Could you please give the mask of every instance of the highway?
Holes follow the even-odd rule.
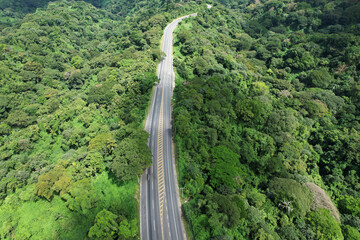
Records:
[[[150,134],[148,144],[153,154],[153,163],[151,167],[145,171],[141,178],[140,189],[140,228],[142,240],[181,240],[186,239],[186,235],[181,217],[181,207],[173,151],[171,116],[171,102],[173,90],[175,83],[175,76],[173,68],[173,32],[182,19],[192,16],[196,16],[196,14],[192,14],[177,19],[172,22],[165,28],[162,45],[162,50],[167,56],[159,63],[158,70],[158,76],[160,81],[155,87],[154,93],[146,123],[145,128]]]

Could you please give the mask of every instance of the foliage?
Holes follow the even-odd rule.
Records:
[[[308,188],[291,179],[279,178],[274,178],[269,185],[269,190],[271,194],[274,194],[274,202],[278,204],[281,209],[285,206],[281,205],[286,201],[291,203],[290,206],[292,208],[284,209],[282,210],[288,211],[289,215],[291,213],[298,214],[304,217],[310,209],[312,202],[312,195]]]
[[[324,189],[323,194],[331,196],[333,202],[337,202],[346,224],[358,229],[357,200],[360,196],[359,162],[359,115],[360,99],[358,49],[360,43],[358,19],[354,11],[360,4],[355,1],[308,1],[298,0],[276,1],[222,1],[213,1],[213,7],[204,12],[200,12],[196,18],[183,20],[176,31],[174,46],[174,65],[177,73],[175,90],[174,123],[180,186],[184,186],[184,213],[195,239],[315,239],[342,239],[340,224],[334,222],[334,228],[329,231],[324,219],[328,218],[313,212],[313,196],[304,184],[310,182]],[[228,223],[230,218],[226,211],[220,211],[224,197],[230,199],[236,196],[243,200],[246,216],[236,220],[236,226]],[[236,206],[226,202],[232,212],[236,213]],[[310,221],[302,221],[306,214],[314,218]]]
[[[157,81],[156,64],[163,57],[158,46],[162,31],[168,22],[179,16],[198,11],[198,17],[184,20],[178,28],[174,44],[174,65],[177,72],[173,123],[176,143],[180,186],[184,188],[184,213],[195,239],[331,239],[356,238],[360,227],[358,203],[360,189],[359,168],[360,151],[359,120],[360,94],[359,71],[360,67],[359,6],[358,1],[318,1],[302,0],[268,1],[230,0],[210,1],[211,9],[199,1],[158,1],[92,0],[87,3],[79,1],[0,1],[0,191],[0,239],[25,239],[33,237],[41,239],[63,239],[106,238],[137,239],[139,229],[135,196],[136,179],[150,163],[151,154],[146,145],[148,134],[141,129],[152,86]],[[311,181],[324,188],[338,205],[341,213],[342,226],[324,210],[309,212],[312,197],[302,184]],[[114,231],[103,232],[104,227],[111,227]],[[289,215],[284,209],[294,209]]]
[[[96,239],[113,239],[115,238],[118,231],[118,223],[116,222],[117,216],[111,212],[108,211],[104,209],[96,215],[95,221],[94,225],[90,228],[88,236],[91,238]]]
[[[135,133],[130,137],[123,139],[120,143],[114,150],[114,158],[111,167],[112,172],[114,173],[116,177],[123,181],[127,181],[135,178],[137,176],[138,178],[151,163],[151,150],[147,147],[146,142],[148,138],[148,134],[142,130],[137,130],[137,133]]]
[[[151,153],[147,145],[148,133],[141,128],[150,98],[151,90],[157,80],[156,67],[162,56],[159,49],[162,30],[170,20],[194,11],[198,6],[194,3],[187,3],[176,7],[174,2],[151,1],[147,2],[118,0],[110,1],[95,0],[85,1],[5,1],[0,1],[0,211],[0,239],[84,239],[90,237],[96,239],[139,239],[139,232],[136,193],[136,179],[151,163]],[[102,228],[115,225],[113,232],[108,232]]]
[[[360,235],[359,231],[358,231],[354,228],[348,225],[344,225],[346,226],[343,226],[342,231],[344,236],[344,240],[345,239],[353,240],[360,239]]]
[[[315,70],[310,72],[309,77],[310,83],[315,87],[326,88],[331,84],[333,80],[331,75],[330,75],[326,69],[318,69],[320,70]]]
[[[338,201],[339,210],[343,213],[346,214],[351,214],[354,216],[360,217],[360,198],[355,198],[352,196],[341,196],[339,200]]]
[[[319,211],[314,212],[310,212],[307,217],[307,220],[311,226],[315,234],[315,239],[340,239],[338,240],[344,239],[340,226],[330,214],[328,210],[322,209],[317,210]]]
[[[211,166],[211,173],[212,179],[210,179],[210,183],[213,187],[217,187],[226,186],[232,188],[236,188],[238,184],[237,180],[239,177],[240,168],[239,170],[239,156],[237,155],[229,149],[222,146],[218,146],[212,149],[213,162],[213,166]]]

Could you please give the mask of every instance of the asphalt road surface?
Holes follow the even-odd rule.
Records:
[[[165,28],[163,40],[162,50],[167,55],[160,63],[158,69],[159,84],[156,86],[145,128],[150,134],[150,136],[148,144],[153,154],[153,165],[145,171],[141,178],[140,191],[140,218],[141,240],[181,240],[186,239],[186,236],[181,218],[181,210],[175,166],[175,161],[173,155],[171,116],[171,102],[175,76],[173,69],[173,31],[182,19],[192,16],[196,16],[196,14],[192,14],[176,19]]]

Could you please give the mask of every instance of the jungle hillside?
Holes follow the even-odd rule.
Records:
[[[175,32],[174,47],[174,65],[176,72],[176,84],[173,101],[173,130],[182,207],[188,238],[196,240],[222,240],[239,239],[274,240],[360,240],[360,3],[356,0],[146,0],[88,0],[84,1],[16,0],[0,0],[0,239],[140,239],[139,204],[139,178],[152,163],[152,154],[147,145],[149,134],[143,129],[154,86],[158,80],[156,73],[158,63],[165,56],[160,50],[161,36],[166,25],[180,16],[197,12],[197,17],[183,20]]]
[[[193,11],[199,5],[192,3],[171,8],[166,4],[159,1],[140,2],[126,1],[101,2],[87,1],[0,1],[0,213],[0,239],[139,239],[139,188],[138,179],[151,163],[152,154],[147,145],[148,133],[142,129],[154,84],[158,81],[156,74],[157,65],[162,56],[159,46],[163,29],[173,19]]]
[[[177,72],[174,106],[174,118],[180,186],[183,190],[183,209],[191,239],[286,239],[290,240],[321,239],[360,239],[360,133],[359,116],[360,100],[359,96],[360,72],[360,4],[356,1],[327,1],[287,0],[253,1],[214,1],[212,8],[192,19],[185,20],[177,30],[174,62]]]

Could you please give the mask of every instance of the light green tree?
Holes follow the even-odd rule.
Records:
[[[114,214],[111,212],[104,209],[103,210],[99,212],[96,216],[94,225],[90,228],[88,235],[91,239],[103,239],[105,240],[116,239],[118,232],[119,225],[118,225],[117,221],[118,217]]]

